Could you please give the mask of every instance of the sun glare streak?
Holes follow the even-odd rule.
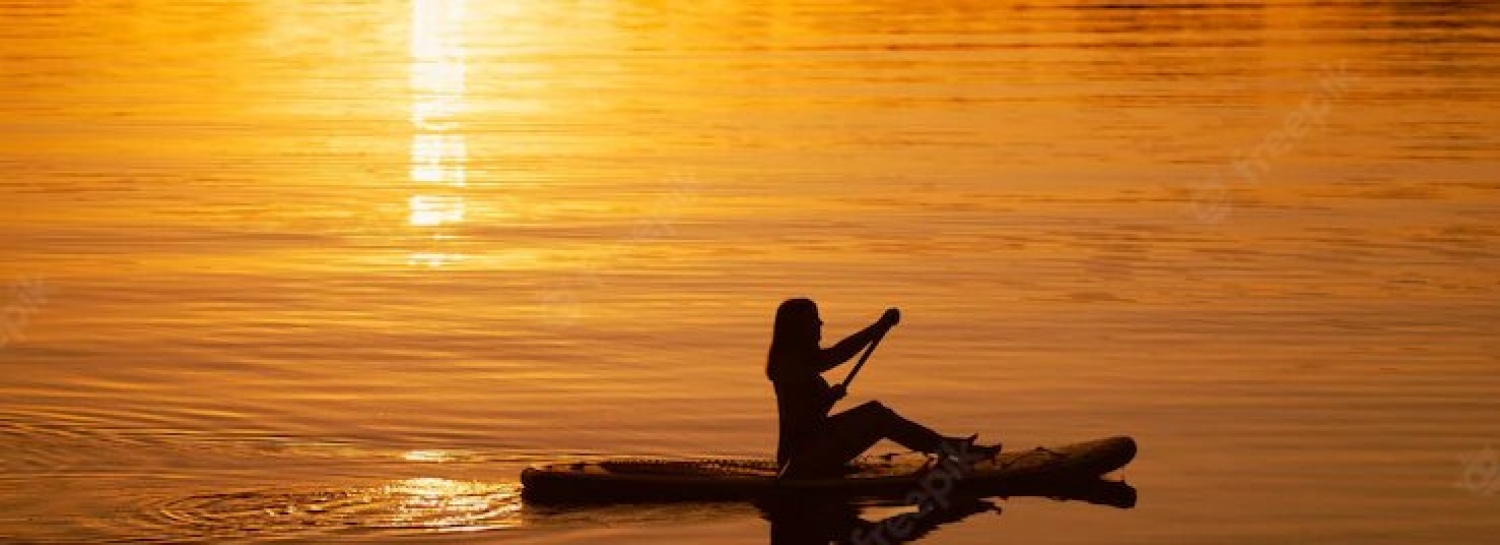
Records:
[[[410,156],[410,180],[424,188],[408,199],[408,224],[415,227],[434,228],[463,222],[466,206],[464,196],[457,191],[466,185],[467,143],[457,118],[463,113],[466,71],[465,52],[461,39],[465,8],[464,0],[414,0],[412,10],[410,83],[412,92],[411,121],[413,128]],[[423,251],[418,261],[430,267],[439,266],[462,255],[443,252]]]
[[[412,478],[387,484],[378,494],[396,503],[392,522],[400,527],[421,528],[442,531],[474,531],[498,529],[517,526],[520,509],[519,492],[512,486],[434,478]]]
[[[450,461],[454,458],[447,452],[440,450],[420,450],[415,450],[407,451],[402,454],[402,459],[415,462],[431,462],[438,463]]]
[[[461,197],[450,195],[415,195],[409,199],[410,216],[409,221],[412,225],[422,227],[433,227],[449,224],[462,222],[464,218],[465,204]]]
[[[463,135],[434,133],[418,133],[413,137],[411,155],[411,179],[416,182],[445,184],[461,188],[465,181],[465,171],[464,166],[467,156],[467,146]]]

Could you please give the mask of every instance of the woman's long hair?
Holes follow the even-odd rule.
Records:
[[[813,331],[810,325],[817,309],[815,301],[805,298],[795,298],[782,301],[777,310],[773,330],[773,337],[768,353],[766,373],[769,378],[774,378],[776,374],[773,367],[786,361],[788,355],[816,348],[816,341],[813,336]]]

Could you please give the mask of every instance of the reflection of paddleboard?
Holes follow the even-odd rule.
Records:
[[[731,500],[754,499],[782,494],[819,494],[868,497],[903,496],[920,487],[956,487],[1005,494],[1005,489],[1038,490],[1092,481],[1129,463],[1136,455],[1136,444],[1130,437],[1113,437],[1064,446],[1003,453],[994,460],[983,460],[964,470],[955,470],[953,463],[916,453],[862,458],[844,476],[820,478],[777,478],[777,467],[772,460],[681,459],[630,459],[536,465],[522,472],[523,497],[529,500],[569,502],[612,501]]]

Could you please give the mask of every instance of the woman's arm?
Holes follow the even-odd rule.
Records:
[[[819,372],[830,370],[850,360],[866,346],[899,322],[899,310],[892,308],[873,324],[837,343],[832,347],[820,350]]]
[[[833,369],[853,358],[857,353],[871,342],[881,333],[885,331],[885,327],[878,322],[856,333],[849,336],[831,347],[820,350],[819,372]]]

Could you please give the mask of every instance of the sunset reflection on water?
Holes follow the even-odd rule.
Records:
[[[1142,501],[1130,511],[1008,500],[1005,514],[949,524],[922,543],[961,545],[1011,541],[1243,544],[1296,541],[1482,542],[1500,532],[1488,479],[1500,433],[1500,296],[1500,3],[1397,0],[1354,2],[735,0],[709,2],[405,0],[143,0],[127,2],[0,2],[0,289],[10,290],[0,345],[0,542],[196,541],[462,541],[432,528],[507,528],[493,538],[551,545],[597,539],[641,543],[765,543],[768,524],[749,505],[515,512],[520,469],[559,458],[621,456],[765,457],[776,447],[776,412],[764,365],[775,305],[791,296],[818,300],[828,342],[863,327],[893,305],[903,313],[843,403],[878,400],[921,422],[1025,449],[1125,433],[1142,445],[1126,474]]]

